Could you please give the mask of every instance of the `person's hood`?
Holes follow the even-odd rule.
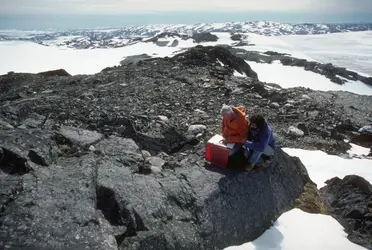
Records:
[[[235,112],[239,114],[239,116],[243,116],[245,119],[246,114],[245,109],[244,107],[232,107],[232,108]]]

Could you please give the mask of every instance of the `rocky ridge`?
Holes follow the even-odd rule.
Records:
[[[372,77],[366,77],[345,68],[336,66],[330,63],[324,64],[317,62],[304,59],[295,58],[287,54],[269,51],[262,53],[255,51],[248,51],[243,49],[235,48],[228,46],[224,46],[229,48],[230,52],[236,56],[245,60],[252,61],[259,63],[268,63],[270,64],[278,60],[282,65],[289,66],[301,67],[308,71],[323,75],[329,79],[333,82],[341,85],[348,81],[360,81],[368,85],[372,86]]]
[[[284,89],[274,85],[261,83],[258,75],[240,58],[236,58],[227,48],[198,46],[172,58],[149,59],[106,69],[96,75],[54,76],[47,74],[9,74],[0,77],[0,180],[3,187],[0,199],[0,237],[2,246],[9,249],[24,247],[39,249],[76,249],[88,247],[92,249],[148,249],[151,244],[157,249],[221,249],[229,245],[242,243],[257,237],[268,228],[281,213],[294,206],[305,185],[310,182],[305,169],[298,159],[290,157],[279,149],[275,159],[267,170],[253,174],[219,170],[205,166],[203,160],[205,143],[214,134],[219,132],[220,116],[219,111],[223,103],[246,106],[248,114],[259,112],[265,115],[274,130],[279,146],[323,150],[335,154],[345,153],[350,146],[343,139],[353,139],[364,134],[358,129],[371,123],[371,98],[344,92],[321,92],[302,88]],[[247,78],[233,77],[235,71],[246,74]],[[291,133],[290,126],[299,129],[302,133]]]
[[[136,26],[127,27],[115,29],[82,29],[65,31],[47,32],[28,32],[24,35],[18,33],[0,32],[0,41],[14,40],[31,41],[47,45],[51,44],[59,46],[65,46],[82,49],[91,48],[106,48],[127,46],[142,39],[147,39],[162,33],[170,33],[183,34],[187,36],[191,36],[195,33],[221,32],[240,33],[251,33],[269,36],[292,35],[299,35],[322,34],[345,32],[365,31],[372,30],[372,24],[313,24],[309,23],[301,24],[292,24],[258,21],[253,22],[229,22],[221,24],[208,23],[188,25],[158,25]],[[63,42],[54,42],[61,37],[71,37]]]
[[[358,129],[372,122],[371,100],[370,96],[360,96],[345,92],[329,92],[313,91],[303,88],[283,89],[274,84],[262,84],[256,75],[244,61],[231,55],[228,50],[220,47],[207,47],[199,46],[172,58],[152,59],[107,69],[93,76],[47,77],[29,74],[8,74],[0,78],[1,86],[0,100],[5,117],[14,117],[8,123],[15,128],[17,125],[16,121],[24,119],[31,113],[43,114],[58,124],[65,124],[106,133],[129,136],[149,150],[158,147],[148,143],[149,138],[158,135],[165,138],[166,143],[161,146],[161,151],[168,152],[184,144],[182,136],[191,124],[204,124],[209,129],[202,139],[206,139],[219,130],[220,106],[224,103],[245,106],[249,115],[255,112],[263,113],[273,127],[278,137],[279,145],[310,149],[321,149],[331,153],[345,152],[349,145],[343,139],[353,140],[358,144],[358,136],[362,135]],[[299,137],[289,137],[288,130],[291,125],[304,131],[304,135]],[[246,78],[232,76],[235,71],[247,74]],[[167,116],[166,123],[157,117]],[[221,66],[220,61],[226,65]]]

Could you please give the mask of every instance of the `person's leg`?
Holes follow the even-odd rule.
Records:
[[[264,153],[262,152],[251,150],[250,156],[249,157],[248,162],[252,164],[256,164],[259,160],[261,156]]]
[[[265,164],[262,159],[261,157],[263,154],[266,155],[270,156],[274,155],[275,152],[273,148],[269,145],[265,148],[264,152],[262,152],[251,150],[245,150],[245,155],[248,159],[248,164],[246,167],[247,170],[249,170],[253,168],[256,164]]]
[[[268,167],[270,160],[270,156],[273,156],[275,153],[275,151],[269,144],[265,149],[259,161],[259,165],[260,165],[258,170],[264,169],[264,168]]]
[[[269,145],[265,148],[265,149],[263,153],[265,155],[271,156],[275,154],[275,152],[273,148]]]

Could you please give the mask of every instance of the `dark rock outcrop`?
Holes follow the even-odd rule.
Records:
[[[326,182],[327,185],[319,190],[326,206],[327,213],[330,214],[338,220],[349,234],[348,238],[352,241],[369,249],[372,249],[372,245],[371,241],[372,235],[372,215],[371,211],[372,205],[372,185],[362,177],[352,175],[344,177],[342,180],[336,177],[331,179]]]
[[[57,69],[59,70],[54,70],[43,72],[38,73],[39,75],[48,77],[57,76],[71,76],[66,70],[62,69]]]
[[[202,32],[198,33],[194,33],[192,36],[192,37],[196,43],[207,42],[214,42],[218,41],[219,38],[215,35],[212,34],[208,32]]]
[[[357,73],[342,67],[339,67],[329,63],[325,64],[320,63],[292,57],[290,55],[271,51],[268,51],[262,54],[261,52],[253,51],[247,51],[243,49],[235,48],[229,48],[231,53],[245,60],[254,61],[260,63],[271,63],[278,60],[285,66],[292,66],[301,67],[308,71],[323,75],[329,79],[333,82],[342,85],[347,81],[345,79],[353,81],[360,81],[372,87],[372,78],[370,77],[363,76]]]
[[[264,84],[255,79],[256,75],[244,61],[234,56],[224,47],[205,47],[199,46],[171,58],[155,58],[117,67],[106,68],[100,73],[92,76],[50,77],[46,82],[44,77],[32,74],[16,74],[0,76],[0,127],[10,129],[25,125],[25,127],[50,128],[57,125],[69,125],[99,132],[103,134],[121,136],[131,138],[141,147],[154,153],[159,152],[171,153],[180,151],[184,146],[187,151],[189,143],[183,134],[191,124],[205,124],[209,131],[196,140],[202,141],[219,132],[219,122],[217,121],[222,103],[245,106],[249,115],[256,112],[264,114],[273,128],[280,146],[323,150],[332,154],[344,153],[351,147],[340,138],[352,139],[361,127],[371,122],[372,106],[370,96],[360,96],[345,92],[329,92],[313,91],[303,88],[283,89],[274,84]],[[288,127],[295,126],[300,123],[305,124],[308,130],[305,136],[299,139],[289,137],[287,133]],[[232,76],[235,70],[251,76],[245,78]],[[272,102],[277,102],[280,109],[273,109],[268,106]],[[167,116],[168,122],[160,121],[157,116]],[[336,127],[340,124],[347,124],[347,128]],[[338,134],[334,135],[335,127]]]
[[[364,126],[358,130],[358,133],[354,133],[354,135],[351,140],[351,142],[362,146],[371,148],[372,151],[372,127],[371,125],[367,125],[365,126]]]
[[[215,35],[214,35],[209,32],[194,32],[192,36],[186,35],[182,35],[178,33],[170,32],[163,32],[161,33],[148,39],[143,40],[143,42],[152,42],[156,44],[161,47],[169,45],[167,41],[159,41],[159,39],[164,38],[170,37],[177,38],[180,40],[184,40],[193,39],[195,43],[210,42],[214,42],[218,41],[219,38]],[[175,44],[171,45],[169,46],[178,46]]]
[[[136,64],[141,61],[146,60],[151,58],[152,57],[146,54],[141,54],[143,55],[139,55],[129,56],[125,58],[125,59],[120,62],[121,65],[134,64]]]
[[[180,39],[185,40],[190,39],[190,36],[186,35],[180,35],[179,33],[169,32],[163,32],[149,39],[145,39],[141,41],[146,42],[152,42],[157,43],[159,39],[169,37],[178,37]]]
[[[243,35],[238,33],[234,33],[233,35],[232,33],[230,39],[234,41],[240,41],[245,37]]]
[[[243,72],[249,77],[254,79],[258,79],[257,75],[245,61],[235,56],[229,52],[229,50],[221,46],[214,47],[210,46],[205,47],[203,46],[197,46],[190,49],[186,52],[176,56],[173,59],[185,64],[190,65],[195,65],[205,66],[212,63],[219,61],[228,67],[224,70],[230,73],[230,76],[233,72],[235,70],[242,74]]]
[[[76,128],[69,127],[56,131],[42,131],[48,135],[56,133],[77,147],[78,154],[68,154],[61,152],[48,167],[44,164],[50,153],[35,149],[36,160],[26,155],[30,150],[23,145],[28,141],[38,141],[37,148],[52,144],[62,146],[61,137],[50,137],[32,130],[15,130],[9,138],[5,137],[8,132],[0,131],[1,164],[0,179],[2,188],[0,194],[0,246],[5,249],[113,249],[157,249],[222,249],[230,245],[243,243],[258,237],[285,211],[291,208],[295,200],[301,193],[305,184],[309,179],[305,167],[296,159],[292,158],[279,149],[269,168],[262,172],[254,173],[218,169],[203,165],[203,155],[185,155],[179,163],[174,159],[180,155],[170,155],[161,160],[158,156],[146,161],[138,145],[133,140],[115,136],[103,137],[92,131],[82,131]],[[148,163],[157,165],[158,171],[151,169],[146,173],[139,171]],[[85,149],[88,144],[94,147],[94,151]],[[24,137],[25,131],[34,137]],[[28,170],[20,166],[29,166]]]

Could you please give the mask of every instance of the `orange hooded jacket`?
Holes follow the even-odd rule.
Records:
[[[234,119],[230,121],[225,119],[222,120],[221,125],[221,135],[226,139],[224,140],[228,143],[245,143],[246,139],[247,139],[248,127],[248,122],[245,117],[246,116],[245,109],[242,107],[232,107],[232,108],[236,115]]]

